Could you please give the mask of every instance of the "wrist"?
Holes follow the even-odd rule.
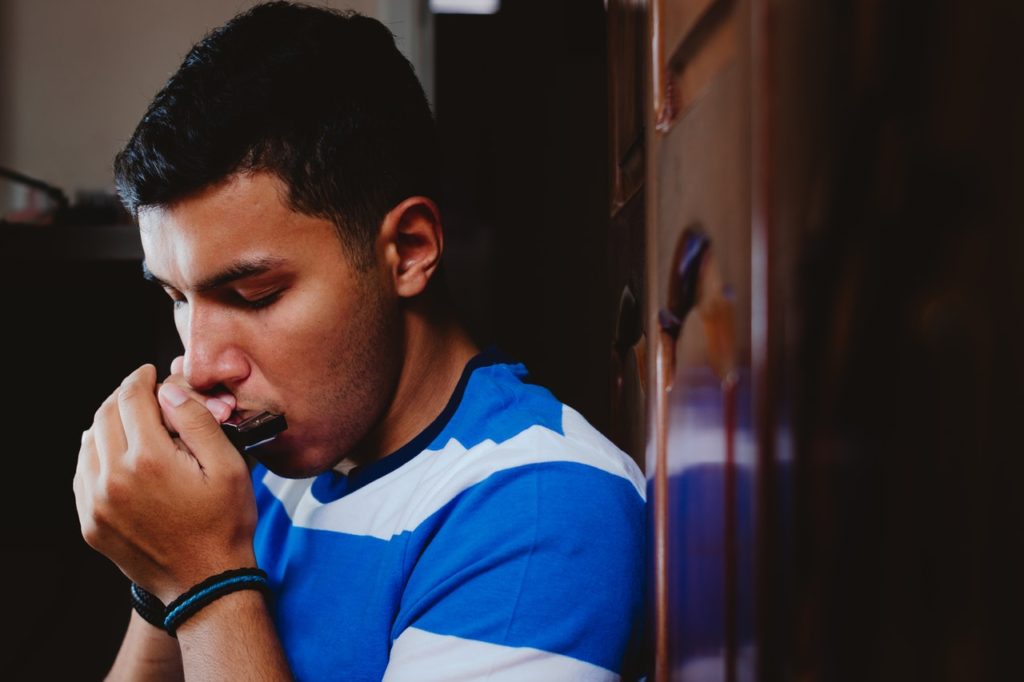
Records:
[[[251,623],[256,615],[260,613],[268,614],[266,597],[259,590],[240,590],[223,596],[208,605],[180,624],[174,636],[180,641],[187,643],[191,638],[200,637],[209,630],[227,627],[240,630],[243,624]]]
[[[130,586],[131,603],[137,614],[143,619],[155,627],[163,630],[174,637],[178,628],[214,603],[239,592],[268,592],[269,587],[266,573],[259,568],[247,567],[219,572],[204,579],[185,590],[175,598],[166,603],[134,582]],[[262,595],[256,595],[259,599],[262,604]]]
[[[268,591],[269,587],[266,573],[258,568],[253,567],[228,570],[211,576],[193,586],[165,606],[164,628],[173,636],[178,627],[211,604],[235,592],[253,590]]]
[[[172,574],[168,574],[166,582],[162,583],[152,592],[165,604],[169,604],[193,588],[214,576],[224,574],[242,567],[257,567],[255,555],[251,550],[247,552],[218,553],[216,561],[212,561],[204,565],[197,564],[193,566],[177,568]],[[212,552],[208,555],[213,556]]]

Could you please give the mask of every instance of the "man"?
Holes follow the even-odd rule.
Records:
[[[273,2],[242,14],[198,43],[154,101],[115,165],[124,204],[138,217],[148,277],[167,290],[185,350],[161,385],[152,365],[135,370],[103,404],[82,441],[74,487],[84,538],[132,579],[139,602],[112,670],[111,678],[368,679],[618,679],[643,599],[643,478],[629,459],[550,393],[524,382],[525,370],[492,352],[479,352],[452,314],[438,279],[444,236],[433,196],[436,153],[432,117],[420,85],[386,29],[371,18]],[[233,413],[265,410],[286,415],[289,429],[256,450],[252,473],[218,426]],[[146,598],[161,601],[146,618]]]

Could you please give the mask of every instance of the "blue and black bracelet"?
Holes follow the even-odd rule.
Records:
[[[177,628],[189,618],[204,607],[220,597],[240,590],[257,589],[267,593],[269,589],[266,573],[259,568],[242,568],[227,571],[210,577],[191,588],[165,607],[159,599],[135,583],[131,584],[130,590],[132,607],[148,622],[175,637]]]
[[[265,592],[269,590],[267,575],[263,570],[256,568],[243,568],[226,571],[210,577],[190,589],[166,606],[162,627],[172,636],[176,636],[176,631],[180,625],[200,610],[220,597],[240,590],[255,589]]]
[[[132,581],[130,588],[131,603],[133,608],[137,611],[142,618],[152,625],[163,630],[163,624],[166,614],[166,609],[163,603],[156,597]]]

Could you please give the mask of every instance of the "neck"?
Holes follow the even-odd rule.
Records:
[[[456,387],[466,365],[479,349],[452,314],[411,306],[405,313],[405,338],[402,365],[393,400],[378,423],[342,463],[341,467],[366,464],[386,456],[412,440],[439,416],[447,404]]]

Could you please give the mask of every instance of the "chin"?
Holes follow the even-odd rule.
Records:
[[[282,477],[296,479],[313,477],[325,471],[331,467],[331,463],[325,463],[313,453],[309,447],[303,447],[292,438],[283,434],[275,440],[252,450],[249,454],[275,474]]]

